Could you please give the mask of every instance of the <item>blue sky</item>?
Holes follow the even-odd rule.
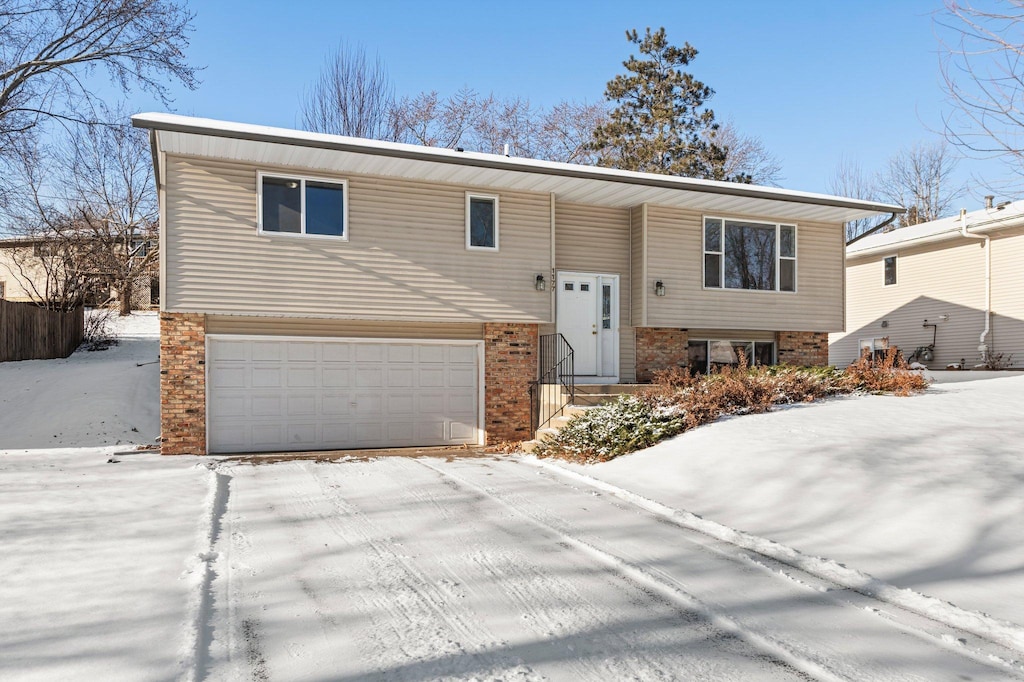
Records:
[[[941,88],[938,43],[933,13],[941,8],[941,0],[699,2],[685,1],[501,2],[387,1],[303,2],[223,1],[191,2],[197,17],[189,59],[204,68],[198,90],[174,89],[176,113],[294,128],[303,92],[316,77],[326,55],[342,41],[360,45],[386,63],[399,95],[434,89],[447,95],[464,86],[502,96],[523,96],[544,107],[564,99],[597,101],[634,47],[623,38],[625,29],[665,26],[673,43],[689,42],[701,52],[688,70],[717,91],[710,103],[720,119],[732,119],[742,132],[757,135],[782,162],[783,187],[826,192],[828,179],[843,156],[876,170],[901,146],[938,139],[947,105]],[[995,180],[1006,173],[998,160],[962,162],[959,178]],[[162,110],[160,105],[136,94],[129,103],[135,110]],[[961,202],[974,208],[985,192],[979,188]]]

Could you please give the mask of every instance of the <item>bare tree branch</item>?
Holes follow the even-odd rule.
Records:
[[[390,112],[394,101],[393,87],[382,61],[377,56],[371,61],[361,46],[351,47],[343,44],[327,58],[320,75],[304,98],[301,109],[302,122],[305,128],[318,132],[374,139],[395,140]]]

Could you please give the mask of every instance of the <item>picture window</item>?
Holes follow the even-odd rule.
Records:
[[[795,225],[778,224],[719,218],[704,218],[704,288],[716,288],[792,292],[796,292],[797,270],[797,229]]]

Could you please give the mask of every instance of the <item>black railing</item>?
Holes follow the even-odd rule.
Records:
[[[532,428],[534,432],[548,424],[554,417],[560,415],[566,406],[572,404],[575,399],[574,364],[574,352],[571,346],[561,333],[540,336],[539,355],[540,378],[531,385],[531,402]],[[544,386],[559,386],[558,399],[554,401],[549,398],[545,400]]]

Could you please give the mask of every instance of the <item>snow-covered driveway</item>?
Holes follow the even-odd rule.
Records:
[[[194,652],[198,678],[216,679],[761,679],[854,679],[865,680],[1008,679],[1020,674],[1019,666],[998,665],[990,657],[1007,657],[1007,651],[970,635],[842,589],[800,571],[695,532],[629,502],[524,459],[390,459],[332,464],[296,461],[267,466],[228,462],[218,467],[219,502],[211,507],[210,598],[203,600]]]

